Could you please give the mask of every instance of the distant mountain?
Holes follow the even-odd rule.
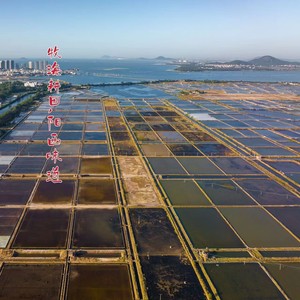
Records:
[[[208,61],[206,62],[202,63],[204,64],[223,64],[223,62],[215,61]]]
[[[267,67],[271,66],[288,65],[300,65],[300,63],[298,62],[292,62],[279,59],[272,56],[266,55],[268,56],[263,56],[259,58],[253,59],[249,61],[235,60],[230,62],[224,63],[226,64],[245,65],[265,66]]]
[[[249,62],[241,60],[233,60],[235,61],[227,62],[226,64],[241,65],[249,65]]]
[[[158,60],[175,60],[172,58],[170,58],[162,56],[159,56],[153,59]]]
[[[291,65],[300,64],[300,63],[296,62],[292,62],[281,60],[271,56],[262,56],[264,57],[257,58],[249,61],[250,64],[257,65],[267,66],[276,65]]]

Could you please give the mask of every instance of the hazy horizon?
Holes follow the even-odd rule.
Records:
[[[101,59],[103,55],[122,57],[129,59],[142,57],[149,58],[154,58],[158,56],[187,59],[196,59],[206,61],[216,60],[225,61],[236,59],[248,60],[265,55],[270,55],[281,59],[300,60],[300,42],[298,36],[300,25],[298,18],[300,7],[299,1],[293,0],[286,1],[280,0],[275,1],[267,0],[262,2],[258,0],[247,1],[230,0],[226,1],[216,0],[203,3],[197,0],[188,0],[184,2],[179,0],[149,1],[126,0],[118,1],[114,0],[106,1],[89,0],[84,2],[66,0],[62,3],[56,0],[44,2],[35,0],[2,2],[1,9],[3,13],[0,20],[1,31],[0,36],[1,45],[0,50],[0,58],[47,58],[46,51],[48,47],[58,45],[64,58],[75,59]]]
[[[141,57],[143,56],[135,57],[126,57],[122,56],[116,57],[114,56],[104,55],[101,57],[97,57],[89,58],[85,57],[63,58],[61,59],[66,61],[71,60],[143,60],[141,59],[150,60],[156,60],[157,57]],[[197,58],[175,57],[169,57],[165,55],[158,55],[166,58],[170,58],[176,60],[189,60],[208,62],[228,62],[231,60],[221,59],[205,59]],[[7,60],[14,60],[19,61],[26,60],[30,61],[41,60],[47,60],[50,58],[44,57],[0,57],[0,59]],[[242,60],[246,61],[258,58],[265,56],[269,56],[269,54],[265,54],[267,55],[262,55],[254,57],[247,58],[243,58],[237,57],[231,59],[233,60]],[[291,61],[300,62],[300,59],[295,58],[277,57],[270,55],[278,59],[289,61]],[[110,57],[105,57],[105,56],[109,56]]]

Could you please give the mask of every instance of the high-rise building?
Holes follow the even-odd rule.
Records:
[[[3,69],[6,70],[8,69],[8,60],[4,60],[4,65]]]
[[[28,62],[28,67],[29,69],[33,69],[33,62],[31,61]]]
[[[8,60],[8,62],[7,69],[10,70],[14,70],[15,66],[14,60]]]
[[[39,70],[39,62],[38,61],[34,61],[33,64],[33,69],[35,70]]]
[[[42,61],[38,61],[38,70],[42,70],[43,66],[42,65],[43,62]]]
[[[15,64],[14,60],[4,60],[0,61],[0,69],[5,70],[14,70],[15,68]]]
[[[46,71],[47,65],[48,63],[45,59],[43,62],[43,69],[41,70]]]

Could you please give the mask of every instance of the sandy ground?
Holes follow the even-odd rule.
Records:
[[[131,207],[132,206],[155,207],[160,205],[160,200],[153,181],[150,176],[147,172],[140,157],[134,156],[136,157],[117,157],[120,168],[121,174],[121,179],[123,183],[125,192],[125,196],[128,203]]]

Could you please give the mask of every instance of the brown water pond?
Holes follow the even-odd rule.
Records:
[[[77,209],[75,215],[75,227],[73,239],[73,247],[78,248],[118,248],[123,247],[123,243],[122,232],[119,215],[117,209]]]
[[[128,300],[133,299],[129,274],[129,271],[127,265],[103,265],[71,265],[69,277],[69,281],[67,293],[67,300],[74,300],[93,299],[101,300],[115,299],[118,300]]]

